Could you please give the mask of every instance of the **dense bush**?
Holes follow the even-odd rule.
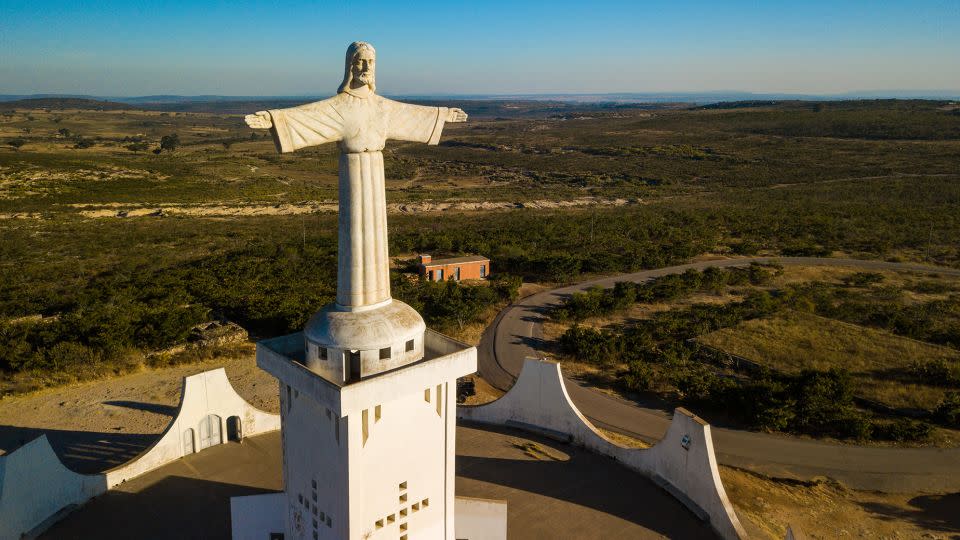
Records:
[[[909,372],[919,380],[926,384],[951,387],[960,387],[960,362],[943,359],[934,359],[922,362],[916,361],[912,363],[909,368]]]
[[[938,421],[952,427],[960,428],[960,392],[949,392],[934,412],[934,418]]]
[[[395,297],[407,303],[423,315],[426,323],[430,326],[441,331],[454,328],[461,329],[467,324],[477,321],[486,310],[503,302],[511,300],[518,294],[520,280],[512,276],[499,274],[490,281],[489,286],[466,286],[454,281],[435,282],[424,280],[410,280],[397,276],[393,282],[392,292]]]
[[[582,293],[575,293],[550,311],[550,317],[561,322],[570,319],[580,321],[590,317],[607,315],[630,307],[637,302],[652,302],[676,299],[696,292],[719,291],[724,287],[747,284],[760,285],[768,282],[779,267],[753,263],[746,268],[732,268],[728,269],[710,268],[703,271],[689,270],[681,274],[670,274],[639,283],[627,282],[617,282],[613,288],[596,287]]]

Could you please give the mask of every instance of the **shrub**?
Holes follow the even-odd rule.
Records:
[[[619,357],[618,339],[611,332],[575,325],[565,332],[559,339],[560,348],[565,354],[583,361],[596,364],[605,365],[615,362]]]
[[[910,373],[926,384],[942,386],[960,386],[960,363],[940,358],[941,359],[934,359],[923,362],[917,361],[912,362],[908,368]]]
[[[637,360],[629,362],[627,371],[621,378],[622,383],[628,390],[638,392],[649,390],[653,387],[655,375],[652,368],[648,363]]]
[[[846,285],[856,287],[865,287],[873,284],[880,283],[884,280],[884,276],[882,274],[870,272],[858,272],[844,278],[843,281]]]
[[[929,423],[907,419],[900,419],[887,423],[874,422],[872,426],[873,439],[901,442],[914,442],[927,440],[932,433],[933,427]]]
[[[934,412],[934,418],[939,422],[952,427],[960,427],[960,392],[948,392]]]

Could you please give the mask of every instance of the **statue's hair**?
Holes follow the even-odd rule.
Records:
[[[338,90],[338,94],[344,92],[349,89],[353,78],[352,71],[352,64],[356,55],[365,50],[370,52],[376,55],[376,51],[372,45],[366,42],[358,41],[350,44],[346,52],[344,79]],[[376,88],[375,75],[375,70],[368,85],[371,91],[375,92]]]

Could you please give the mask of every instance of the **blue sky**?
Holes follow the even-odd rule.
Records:
[[[345,47],[355,39],[370,41],[378,50],[378,90],[387,94],[665,92],[727,90],[763,92],[833,93],[867,90],[960,90],[960,0],[940,1],[682,1],[502,2],[494,0],[432,2],[298,1],[275,2],[159,1],[0,1],[0,93],[76,93],[102,95],[189,94],[262,95],[331,95],[340,81]]]

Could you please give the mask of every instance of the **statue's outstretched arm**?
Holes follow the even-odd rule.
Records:
[[[274,126],[273,124],[270,113],[266,111],[259,111],[253,114],[246,115],[244,119],[248,126],[255,129],[268,129]]]
[[[465,122],[469,116],[462,109],[456,108],[450,108],[447,112],[446,122]]]

